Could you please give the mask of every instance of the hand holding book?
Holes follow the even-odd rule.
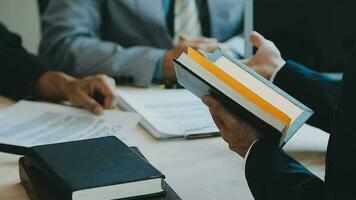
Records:
[[[168,51],[165,55],[163,59],[163,71],[164,79],[167,81],[175,83],[177,81],[173,63],[172,61],[179,56],[182,52],[187,52],[188,47],[204,52],[209,53],[215,52],[214,51],[219,48],[220,44],[217,39],[213,38],[202,37],[190,37],[184,34],[181,34],[178,38],[177,45],[176,43],[175,47]]]
[[[247,122],[227,111],[225,107],[218,101],[212,97],[206,96],[202,98],[204,103],[208,106],[213,119],[215,123],[219,129],[222,137],[228,144],[230,149],[231,150],[239,154],[240,156],[245,157],[246,154],[251,145],[259,138],[258,130],[253,126]]]
[[[221,50],[218,50],[212,55],[207,58],[203,56],[193,49],[189,48],[187,53],[182,53],[180,57],[174,61],[178,82],[194,94],[200,98],[207,96],[212,96],[217,100],[231,113],[247,122],[260,130],[261,136],[273,142],[282,146],[288,141],[314,112],[297,100],[290,96],[279,88],[257,73],[240,61],[230,56]]]
[[[222,137],[228,144],[230,149],[231,150],[239,154],[240,156],[245,157],[246,153],[250,147],[255,141],[259,139],[258,130],[254,126],[229,112],[219,101],[210,96],[204,96],[203,101],[209,108],[209,110],[215,123],[219,129]],[[258,48],[256,54],[250,59],[244,61],[244,63],[250,67],[255,71],[268,80],[270,80],[272,76],[275,72],[285,64],[285,62],[281,56],[280,52],[274,44],[274,43],[264,38],[263,36],[256,32],[252,32],[250,37],[250,41],[254,46]]]

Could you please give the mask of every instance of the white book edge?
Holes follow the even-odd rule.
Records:
[[[221,55],[214,63],[218,68],[222,70],[236,80],[256,94],[257,94],[268,102],[272,105],[291,118],[291,125],[304,111],[304,110],[271,88],[250,74],[243,68],[231,61],[227,58]]]
[[[86,200],[109,199],[120,199],[132,197],[148,195],[163,192],[162,185],[161,187],[162,178],[155,178],[157,179],[152,179],[140,181],[114,185],[100,187],[76,191],[72,193],[72,200]]]
[[[214,130],[207,131],[207,130],[196,131],[188,132],[176,132],[178,133],[172,132],[167,132],[160,130],[160,127],[156,126],[155,125],[152,121],[148,119],[152,115],[148,116],[139,112],[142,112],[138,109],[135,109],[135,106],[130,103],[130,98],[123,92],[117,89],[116,94],[116,95],[118,99],[118,106],[125,110],[131,111],[137,113],[141,116],[139,124],[148,132],[155,138],[160,140],[171,139],[176,139],[187,138],[185,139],[194,138],[206,137],[217,136],[218,134],[218,129],[215,127]],[[192,95],[192,97],[196,98],[195,96],[191,94],[188,90],[186,90],[187,94]],[[211,118],[211,123],[215,126],[213,122]],[[181,92],[184,89],[180,89]]]

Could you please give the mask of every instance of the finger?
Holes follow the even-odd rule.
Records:
[[[207,97],[210,99],[208,99],[209,103],[207,104],[209,108],[209,110],[212,116],[215,117],[219,118],[220,119],[225,123],[225,120],[222,118],[226,117],[224,115],[224,110],[220,103],[218,101],[211,97]]]
[[[100,93],[104,98],[104,105],[103,103],[104,109],[111,109],[115,107],[116,105],[116,97],[114,93],[115,93],[115,82],[109,78],[101,75],[102,76],[98,76],[96,81],[95,82],[92,87],[95,87],[91,89],[93,90]]]
[[[203,96],[202,100],[205,105],[209,107],[210,107],[211,103],[214,99],[213,97],[206,95],[204,96]]]
[[[193,39],[193,41],[201,43],[216,43],[218,42],[216,38],[199,37],[197,37]]]
[[[254,59],[252,58],[250,59],[246,59],[242,60],[243,63],[249,67],[253,69],[255,68],[253,67],[255,64]]]
[[[220,131],[220,134],[225,138],[228,132],[228,129],[223,122],[223,120],[221,120],[218,116],[212,115],[211,115],[214,122],[217,127]]]
[[[210,53],[214,52],[218,47],[219,49],[219,43],[215,42],[211,42],[207,43],[204,43],[198,44],[198,48]]]
[[[221,137],[227,142],[228,142],[228,138],[230,133],[229,132],[228,128],[226,127],[224,123],[219,117],[212,115],[213,120],[216,126],[219,130]]]
[[[203,36],[194,37],[190,37],[185,34],[183,34],[179,35],[179,37],[180,41],[184,41],[190,43],[188,44],[193,43],[200,43],[213,42],[217,42],[219,41],[215,38],[201,37]]]
[[[203,99],[204,104],[206,104],[208,106],[210,111],[211,111],[212,115],[218,116],[218,117],[222,119],[222,118],[224,114],[223,112],[224,110],[223,106],[214,98],[210,96],[204,96]]]
[[[216,116],[222,120],[226,127],[233,130],[235,129],[239,129],[239,127],[242,122],[240,118],[234,115],[230,112],[218,101],[211,97],[204,97],[204,103],[207,102],[206,104],[207,104],[212,115]]]
[[[76,106],[83,107],[89,111],[97,115],[100,115],[103,111],[103,109],[101,105],[88,95],[85,93],[81,91],[80,91],[75,94],[75,99],[72,103]]]
[[[185,34],[183,33],[179,35],[179,41],[182,42],[190,39],[189,38],[186,34]]]
[[[219,45],[219,43],[215,40],[208,41],[204,41],[194,40],[189,43],[189,47],[190,46],[203,49],[211,48],[215,48],[216,49]]]
[[[250,36],[250,41],[255,47],[259,48],[267,41],[262,35],[255,31],[253,31]]]
[[[249,61],[249,59],[244,59],[240,60],[242,63],[247,64]]]
[[[224,123],[224,122],[219,116],[215,114],[216,113],[211,111],[209,106],[211,105],[211,102],[209,102],[214,100],[214,98],[208,96],[204,96],[203,98],[203,102],[209,107],[209,111],[210,111],[212,117],[215,124],[224,136],[225,135],[228,133],[228,129]]]
[[[214,122],[218,128],[220,132],[220,134],[224,141],[230,144],[237,138],[236,133],[237,130],[232,130],[228,128],[220,118],[216,116],[212,116]]]

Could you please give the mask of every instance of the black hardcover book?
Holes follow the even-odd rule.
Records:
[[[114,136],[78,141],[47,145],[31,147],[28,156],[30,158],[32,166],[42,173],[61,195],[61,199],[65,200],[70,199],[76,200],[83,199],[87,200],[94,199],[122,199],[163,194],[162,182],[164,175],[156,169],[144,159]]]
[[[30,199],[31,200],[62,200],[61,195],[46,177],[37,169],[32,166],[29,157],[22,157],[19,161],[19,174],[21,182],[25,189]],[[165,191],[164,195],[153,196],[143,197],[138,199],[147,200],[182,200],[171,187],[163,179],[162,186]],[[140,151],[139,151],[137,147],[130,147],[131,149],[144,158]]]

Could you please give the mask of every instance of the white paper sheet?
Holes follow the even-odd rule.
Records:
[[[140,114],[145,122],[140,121],[144,127],[146,122],[155,129],[162,134],[173,136],[186,136],[196,134],[217,133],[218,130],[213,121],[207,107],[203,104],[201,100],[185,89],[175,89],[169,90],[154,88],[147,89],[133,88],[119,88],[117,92],[119,99],[119,105],[126,108],[128,106],[133,110]],[[147,129],[151,129],[146,127],[145,127]],[[126,106],[123,103],[127,104]]]
[[[0,112],[0,143],[26,147],[30,147],[36,145],[48,144],[62,142],[93,138],[113,135],[121,139],[135,127],[139,120],[139,115],[133,113],[114,111],[105,111],[102,116],[95,116],[87,111],[82,109],[53,104],[25,101],[20,102]]]

